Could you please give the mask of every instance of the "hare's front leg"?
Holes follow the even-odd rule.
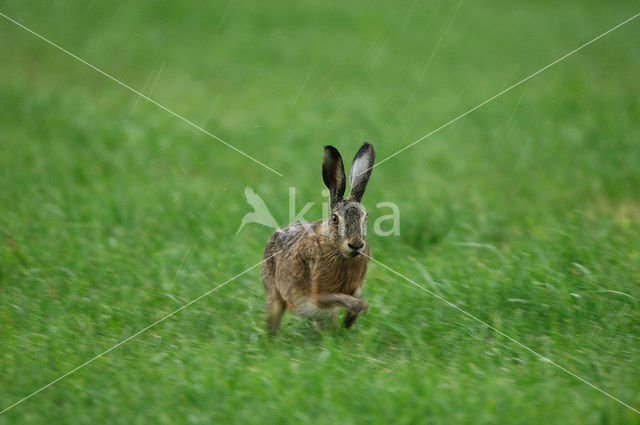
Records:
[[[334,329],[337,327],[337,323],[338,309],[335,309],[328,317],[314,318],[314,326],[319,330]]]
[[[338,305],[347,308],[347,313],[344,324],[349,329],[360,313],[368,308],[367,302],[355,296],[341,293],[334,293],[332,294],[328,294],[318,295],[315,300],[317,306],[321,308],[326,308]],[[354,295],[359,295],[359,291]]]
[[[361,299],[361,291],[359,287],[353,295],[353,297],[358,299],[364,303],[366,307],[362,310],[357,312],[353,312],[349,310],[347,312],[344,318],[344,326],[347,330],[348,329],[353,325],[360,313],[368,307],[365,301]]]

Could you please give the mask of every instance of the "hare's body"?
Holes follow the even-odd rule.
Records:
[[[361,298],[361,289],[369,257],[369,248],[364,239],[366,215],[359,203],[371,170],[364,170],[362,164],[358,167],[355,161],[364,161],[369,168],[373,163],[373,148],[366,143],[357,154],[353,166],[363,172],[364,183],[352,179],[352,194],[347,200],[341,199],[344,192],[344,172],[340,156],[334,148],[325,148],[323,176],[331,192],[332,218],[315,222],[295,223],[277,230],[269,239],[264,251],[262,270],[262,278],[266,293],[267,326],[273,334],[279,326],[280,319],[285,310],[314,319],[328,317],[335,319],[339,308],[346,308],[345,327],[350,327],[361,312],[367,308],[367,304]],[[324,172],[327,168],[336,173],[328,176]]]
[[[312,223],[296,223],[277,230],[268,241],[264,253],[264,258],[269,258],[264,264],[262,270],[262,278],[267,296],[266,306],[268,313],[288,310],[300,315],[314,319],[333,316],[339,309],[338,305],[317,306],[318,295],[331,294],[359,295],[366,270],[369,253],[368,248],[362,252],[366,255],[360,255],[355,258],[346,258],[336,253],[335,248],[327,242],[322,229],[330,224],[325,220]]]

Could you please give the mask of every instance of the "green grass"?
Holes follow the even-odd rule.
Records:
[[[259,261],[270,230],[253,224],[234,236],[248,207],[242,190],[251,185],[266,201],[281,224],[287,220],[289,185],[298,188],[297,204],[316,202],[307,218],[320,217],[320,158],[323,144],[334,144],[349,161],[363,140],[371,141],[382,159],[639,11],[635,2],[464,2],[447,30],[458,2],[189,2],[0,2],[1,11],[283,173],[278,177],[0,17],[0,410],[6,407]],[[640,51],[640,20],[635,20],[375,169],[364,202],[372,224],[381,213],[375,203],[393,201],[401,210],[401,236],[368,238],[374,257],[630,405],[640,410]],[[316,332],[307,321],[287,314],[278,338],[266,337],[258,267],[0,416],[0,424],[59,423],[474,423],[639,424],[640,416],[377,265],[371,263],[363,291],[371,309],[350,331]]]

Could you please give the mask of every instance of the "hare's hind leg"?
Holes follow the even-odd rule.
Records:
[[[265,289],[266,296],[265,309],[267,316],[266,325],[270,334],[275,335],[279,326],[281,318],[286,308],[286,303],[276,288],[275,275],[275,260],[270,257],[262,264],[262,282]],[[265,258],[273,249],[270,241],[265,249]]]
[[[286,303],[275,290],[275,287],[274,290],[271,294],[267,294],[267,301],[266,299],[265,309],[268,315],[266,323],[267,324],[267,328],[270,334],[275,335],[277,332],[282,316],[286,309]]]

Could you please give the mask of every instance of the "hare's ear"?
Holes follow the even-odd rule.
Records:
[[[325,184],[330,191],[330,203],[332,207],[337,202],[343,199],[346,186],[346,181],[343,163],[341,156],[337,149],[332,146],[325,146],[324,150],[322,168],[322,175]]]
[[[375,159],[375,152],[373,147],[370,143],[365,142],[355,156],[351,166],[349,179],[350,179],[351,190],[349,198],[354,200],[360,202],[367,186]]]

